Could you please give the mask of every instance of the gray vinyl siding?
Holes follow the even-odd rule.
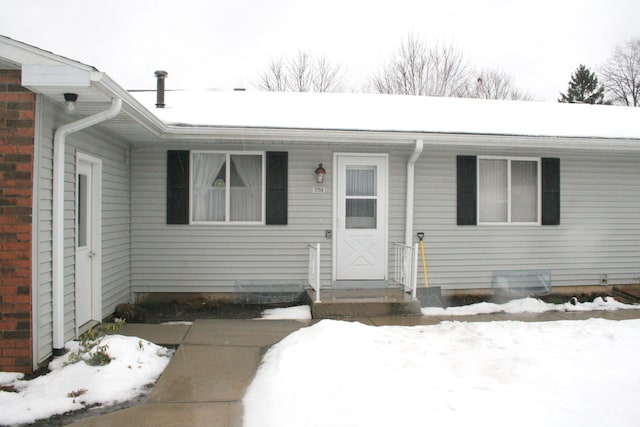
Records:
[[[77,151],[102,159],[102,213],[101,224],[102,228],[101,239],[102,261],[102,316],[106,317],[113,312],[117,304],[130,301],[130,178],[129,165],[125,163],[125,152],[129,147],[94,129],[90,129],[72,135],[68,138],[66,160],[67,180],[66,185],[71,191],[65,191],[65,225],[69,224],[70,229],[65,230],[66,236],[75,234],[75,164]],[[73,257],[75,253],[75,237],[65,241],[65,252],[70,251]],[[75,271],[72,269],[70,285],[72,290],[75,285],[74,277]],[[75,317],[75,304],[72,313],[66,312],[65,316]],[[69,280],[65,277],[65,287],[69,284]]]
[[[132,292],[229,292],[237,290],[237,281],[305,280],[307,273],[307,243],[322,243],[321,285],[330,286],[332,277],[332,241],[325,238],[325,230],[333,230],[333,153],[338,152],[373,152],[389,154],[388,228],[389,254],[389,273],[393,274],[391,244],[404,241],[404,221],[406,166],[410,147],[376,147],[351,149],[346,145],[255,144],[244,141],[233,143],[208,143],[139,145],[132,154]],[[418,231],[424,232],[430,284],[448,289],[490,288],[493,271],[501,270],[551,270],[553,286],[600,284],[600,273],[608,273],[609,284],[631,283],[640,276],[640,185],[638,154],[607,154],[583,151],[503,150],[469,146],[461,149],[427,146],[416,165],[413,238]],[[289,155],[289,217],[287,226],[199,225],[166,225],[166,153],[168,149],[213,150],[287,151]],[[456,226],[456,154],[560,158],[561,182],[561,224],[557,226]],[[313,194],[313,171],[321,161],[326,169],[325,193]],[[419,267],[419,284],[424,279]]]
[[[124,161],[124,152],[128,145],[120,144],[94,130],[86,130],[70,136],[67,140],[65,156],[64,285],[64,318],[65,340],[73,339],[76,333],[75,314],[75,174],[76,150],[102,159],[102,313],[104,317],[113,312],[115,305],[130,300],[130,180],[129,167]],[[53,137],[55,129],[68,121],[68,117],[55,116],[54,109],[48,102],[40,102],[43,110],[38,125],[39,137],[37,143],[36,175],[37,183],[34,194],[37,209],[34,213],[34,242],[36,257],[33,264],[36,288],[34,312],[34,332],[36,336],[35,362],[39,363],[47,359],[52,352],[52,228],[53,158]]]
[[[332,241],[325,238],[325,230],[333,230],[333,180],[335,173],[332,162],[334,152],[352,152],[356,150],[324,145],[300,145],[242,144],[249,151],[287,151],[289,155],[288,222],[287,226],[199,225],[166,225],[166,161],[168,149],[211,150],[238,150],[238,145],[201,143],[180,147],[169,145],[139,146],[132,152],[132,289],[133,293],[159,292],[234,292],[238,281],[305,281],[307,277],[308,243],[321,243],[321,286],[330,286],[332,277]],[[390,156],[391,178],[390,198],[393,202],[388,214],[395,219],[404,215],[404,170],[397,170],[406,160],[407,154]],[[316,178],[312,174],[320,161],[327,171],[324,184],[325,193],[312,193]],[[394,225],[390,230],[390,241],[400,241],[404,229]],[[388,153],[388,148],[357,150],[357,151]],[[397,202],[402,199],[401,208]]]
[[[52,347],[52,214],[53,140],[52,142],[54,125],[50,105],[44,101],[38,95],[37,112],[37,138],[35,150],[36,157],[34,164],[34,178],[37,182],[34,186],[33,243],[35,251],[34,265],[32,273],[35,279],[34,284],[33,328],[35,352],[34,359],[36,364],[42,362],[51,355]]]
[[[426,253],[430,285],[451,289],[486,288],[491,286],[492,272],[496,270],[548,269],[552,272],[552,286],[585,285],[599,285],[601,273],[607,273],[611,285],[634,283],[640,275],[640,173],[638,154],[569,153],[529,152],[513,152],[505,153],[466,149],[462,151],[426,151],[418,162],[416,179],[415,230],[426,232]],[[456,226],[456,154],[477,155],[485,154],[560,158],[561,184],[561,222],[559,226]]]

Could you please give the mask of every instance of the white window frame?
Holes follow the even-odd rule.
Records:
[[[476,216],[478,225],[489,226],[508,226],[512,225],[523,226],[540,226],[542,215],[542,182],[541,157],[522,157],[500,156],[478,156],[476,169],[477,173],[476,180],[477,204],[477,209]],[[480,183],[480,164],[481,160],[503,160],[507,161],[507,222],[480,222],[480,204],[481,200]],[[513,161],[528,161],[537,163],[537,221],[533,222],[512,222],[511,217],[512,213],[511,190],[511,166]]]
[[[263,151],[227,151],[205,150],[190,150],[189,193],[189,224],[194,225],[218,225],[222,226],[231,225],[244,225],[248,226],[255,225],[265,225],[266,217],[266,153]],[[195,154],[223,154],[226,156],[225,179],[225,221],[194,221],[193,218],[193,167],[194,163],[193,158]],[[262,177],[261,206],[261,221],[230,221],[230,196],[231,192],[229,188],[230,182],[230,160],[232,155],[257,155],[261,156]]]

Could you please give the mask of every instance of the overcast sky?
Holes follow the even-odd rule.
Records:
[[[93,66],[105,72],[126,89],[150,89],[155,86],[154,71],[160,68],[169,72],[168,89],[208,88],[231,89],[235,87],[254,89],[259,75],[272,57],[292,54],[301,48],[341,64],[352,89],[357,91],[392,55],[409,32],[420,34],[426,41],[453,43],[478,67],[498,68],[512,74],[518,87],[544,101],[555,101],[560,91],[565,91],[571,74],[582,62],[594,71],[611,55],[616,45],[633,37],[640,37],[640,0],[634,0],[339,0],[100,0],[0,0],[0,34]]]

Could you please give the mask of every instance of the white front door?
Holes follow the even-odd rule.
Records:
[[[337,178],[336,182],[335,255],[335,280],[385,280],[387,271],[387,155],[370,155],[336,154]]]
[[[78,154],[76,168],[76,233],[75,284],[76,324],[79,329],[91,321],[100,321],[101,313],[101,283],[100,238],[100,181],[101,165],[99,160],[85,155]]]

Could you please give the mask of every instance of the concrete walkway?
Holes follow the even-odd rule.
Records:
[[[163,373],[145,403],[138,406],[78,421],[70,425],[79,426],[207,426],[234,427],[242,425],[242,399],[258,367],[262,356],[268,348],[293,332],[318,321],[272,320],[197,320],[191,325],[178,325],[127,324],[117,333],[144,338],[158,344],[179,346],[169,365]],[[532,321],[581,320],[595,317],[616,320],[640,318],[640,310],[601,311],[570,313],[563,312],[534,314],[507,314],[503,313],[471,316],[398,316],[349,319],[374,326],[391,325],[411,326],[436,324],[446,320],[467,321],[500,321],[509,320]]]

